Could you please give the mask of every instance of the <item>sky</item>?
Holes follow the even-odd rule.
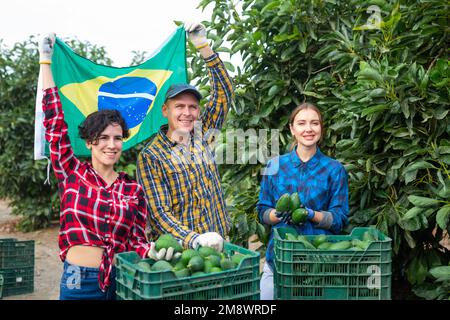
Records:
[[[12,47],[13,43],[25,41],[31,35],[39,36],[54,31],[59,38],[75,38],[81,41],[88,41],[94,45],[105,47],[107,54],[114,61],[113,65],[117,67],[129,66],[132,60],[133,55],[132,51],[146,51],[149,57],[176,29],[173,20],[188,21],[196,21],[209,20],[212,12],[212,4],[204,11],[196,8],[201,0],[39,0],[19,0],[9,1],[1,1],[0,12],[0,38],[7,47]]]

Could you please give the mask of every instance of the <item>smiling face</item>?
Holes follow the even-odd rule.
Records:
[[[307,148],[316,147],[316,146],[320,139],[322,134],[322,128],[321,119],[318,113],[314,110],[310,108],[306,108],[299,111],[295,116],[292,123],[290,125],[290,129],[292,134],[296,140],[299,145]]]
[[[162,110],[164,117],[168,118],[168,123],[169,129],[167,135],[170,136],[174,132],[179,132],[183,134],[190,133],[194,128],[194,122],[198,119],[200,111],[199,102],[193,94],[189,93],[182,93],[172,98],[167,100],[163,106]]]
[[[86,146],[91,149],[92,161],[94,168],[101,166],[106,168],[113,167],[115,163],[119,161],[123,146],[123,131],[121,126],[114,123],[107,126],[104,131],[103,130],[96,141],[86,143]]]

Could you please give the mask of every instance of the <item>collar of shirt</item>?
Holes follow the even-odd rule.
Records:
[[[186,149],[188,146],[179,143],[171,138],[167,135],[168,129],[168,125],[166,124],[167,125],[162,125],[160,128],[159,134],[164,145],[170,148],[172,148],[176,146],[180,146],[184,148],[181,149]],[[194,136],[191,132],[190,139],[191,137],[191,144],[189,145],[193,145],[194,140]]]
[[[160,128],[159,134],[163,143],[168,147],[173,147],[178,143],[169,137],[167,135],[168,129],[168,125],[166,124],[167,125],[162,125]]]
[[[307,167],[308,168],[312,168],[316,166],[319,162],[322,155],[322,154],[318,146],[316,152],[313,157],[306,162],[303,162],[299,157],[296,151],[297,150],[297,146],[291,151],[290,156],[290,161],[294,167],[298,167],[302,165]]]
[[[95,175],[97,179],[97,181],[102,185],[100,186],[106,187],[107,185],[107,183],[105,181],[95,169],[90,162],[86,161],[85,163],[88,167],[90,171],[92,171]],[[124,172],[118,172],[118,176],[115,181],[110,185],[112,186],[117,181],[131,181],[131,180],[128,175]]]

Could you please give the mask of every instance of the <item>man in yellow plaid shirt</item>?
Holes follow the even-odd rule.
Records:
[[[185,25],[189,39],[199,51],[207,65],[211,88],[210,100],[201,116],[199,103],[202,97],[199,91],[193,86],[186,84],[174,84],[167,90],[165,103],[162,108],[163,115],[168,118],[168,124],[161,127],[158,133],[154,135],[139,155],[137,162],[137,176],[147,195],[150,219],[153,236],[170,233],[182,242],[185,248],[195,248],[200,245],[214,248],[220,252],[223,248],[223,242],[229,228],[230,219],[226,211],[225,201],[218,171],[213,152],[210,148],[211,137],[210,133],[221,129],[233,97],[233,88],[231,80],[220,58],[208,45],[205,28],[200,22]]]

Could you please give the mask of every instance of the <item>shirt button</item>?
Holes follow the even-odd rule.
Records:
[[[112,206],[112,202],[109,202],[109,206]]]
[[[106,223],[108,223],[109,225],[110,221],[109,218],[108,220],[107,218]]]

